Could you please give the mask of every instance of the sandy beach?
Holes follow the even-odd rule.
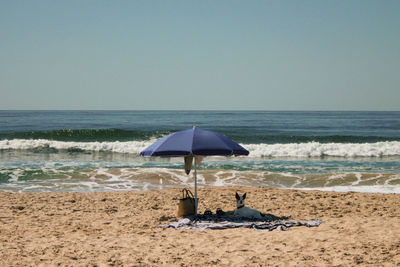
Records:
[[[176,215],[180,189],[121,192],[93,193],[0,193],[0,266],[7,266],[181,266],[355,266],[400,266],[400,194],[372,194],[285,190],[249,187],[208,187],[199,190],[199,212],[209,209],[214,212],[218,208],[232,211],[235,207],[235,192],[247,193],[247,206],[279,216],[289,216],[297,220],[320,219],[324,221],[318,228],[294,227],[287,231],[258,232],[252,229],[206,230],[205,231],[157,228],[158,226],[178,219]]]

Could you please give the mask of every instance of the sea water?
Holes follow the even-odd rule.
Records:
[[[157,139],[165,135],[194,126],[223,133],[251,151],[248,157],[206,157],[198,172],[198,186],[220,186],[233,185],[262,186],[276,188],[287,188],[369,192],[400,193],[400,112],[385,112],[249,111],[0,111],[0,192],[76,192],[142,190],[193,186],[193,176],[184,174],[182,158],[141,157],[139,153]]]

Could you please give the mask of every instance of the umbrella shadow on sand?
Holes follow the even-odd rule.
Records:
[[[161,225],[158,227],[164,228],[187,229],[203,230],[207,229],[218,230],[240,228],[250,228],[259,231],[269,231],[278,230],[283,231],[290,230],[291,227],[299,226],[316,227],[320,225],[322,221],[318,219],[313,219],[305,221],[299,221],[291,220],[290,217],[284,216],[280,217],[270,214],[263,214],[263,218],[254,219],[256,218],[239,217],[232,215],[220,215],[206,214],[202,215],[198,214],[197,216],[188,216],[176,221]]]

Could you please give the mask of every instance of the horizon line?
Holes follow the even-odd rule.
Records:
[[[0,111],[59,111],[199,111],[222,112],[254,112],[400,112],[400,110],[373,110],[365,109],[355,110],[357,109],[351,110],[339,110],[329,109],[325,110],[315,109],[0,109]]]

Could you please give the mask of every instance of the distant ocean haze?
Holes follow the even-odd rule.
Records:
[[[191,186],[193,182],[192,176],[183,173],[183,158],[142,158],[139,153],[157,139],[167,134],[194,126],[223,133],[244,146],[251,154],[247,157],[207,157],[200,168],[198,181],[202,186],[245,185],[292,188],[351,191],[384,192],[400,193],[400,112],[336,112],[234,111],[0,111],[0,191],[20,192],[59,191],[97,191],[130,190]]]

